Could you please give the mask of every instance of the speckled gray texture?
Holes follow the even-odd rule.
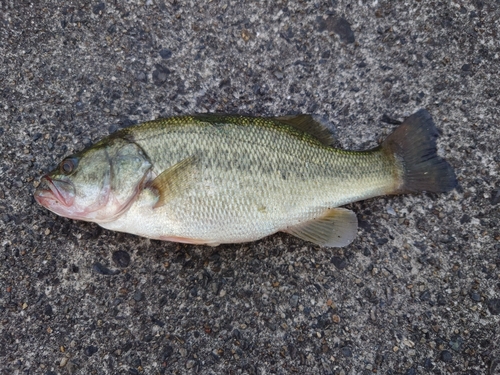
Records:
[[[277,374],[298,373],[319,374],[500,374],[500,192],[499,171],[500,45],[499,41],[500,3],[496,1],[254,1],[146,1],[72,2],[3,0],[0,5],[0,374],[161,374],[180,373]],[[36,205],[31,195],[38,178],[65,156],[124,126],[168,115],[210,111],[270,115],[313,112],[329,120],[344,148],[371,148],[394,129],[393,120],[400,120],[420,108],[428,108],[442,132],[438,148],[455,167],[461,187],[449,194],[384,197],[350,205],[360,220],[359,236],[348,248],[323,250],[281,233],[255,243],[214,248],[163,243],[103,230],[95,225],[61,218]]]

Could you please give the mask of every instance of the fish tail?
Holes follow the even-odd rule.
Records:
[[[383,150],[395,156],[402,166],[402,180],[396,192],[394,193],[421,192],[419,191],[438,192],[446,192],[451,190],[457,186],[457,181],[453,169],[447,161],[437,155],[436,140],[438,136],[438,131],[430,114],[427,110],[421,109],[409,117],[383,142],[382,146]]]

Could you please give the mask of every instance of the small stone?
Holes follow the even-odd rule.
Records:
[[[341,270],[345,269],[347,266],[347,262],[345,258],[342,258],[337,256],[333,256],[331,259],[331,263],[333,263],[335,267]]]
[[[123,268],[127,268],[130,263],[130,256],[127,252],[122,250],[117,250],[119,251],[115,251],[112,255],[112,259],[117,266]]]
[[[429,301],[431,299],[431,295],[429,291],[430,290],[428,290],[424,291],[424,292],[420,294],[419,299],[422,301]]]
[[[84,105],[81,101],[77,101],[75,104],[76,110],[80,111],[83,110],[84,106]]]
[[[147,76],[144,72],[140,72],[136,74],[136,79],[139,81],[143,82],[147,82]]]
[[[291,307],[293,308],[297,307],[299,299],[299,296],[297,295],[292,295],[290,298],[289,302]]]
[[[470,292],[470,297],[473,301],[478,302],[482,301],[481,300],[481,298],[480,294],[475,291],[471,291],[473,292]]]
[[[343,356],[348,358],[351,357],[352,357],[352,351],[350,347],[346,346],[346,347],[341,348],[341,352]]]
[[[220,291],[219,294],[220,297],[224,297],[226,295],[226,291],[224,289]]]
[[[496,204],[500,203],[500,188],[497,188],[491,192],[491,196],[490,201],[492,205],[496,205]]]
[[[336,33],[339,37],[341,41],[345,43],[350,44],[355,42],[355,36],[353,31],[352,31],[350,23],[346,19],[342,17],[338,17],[330,16],[326,21],[326,26],[328,30]]]
[[[220,288],[220,284],[219,283],[214,281],[210,284],[210,288],[214,294],[218,294]]]
[[[97,15],[102,14],[102,13],[105,9],[105,4],[106,3],[103,2],[99,3],[93,7],[93,13]]]
[[[101,263],[98,262],[93,265],[92,269],[99,274],[104,275],[116,275],[120,273],[120,271],[118,270],[112,270],[101,264]]]
[[[372,321],[376,321],[377,319],[375,308],[372,308],[370,311],[370,318]]]
[[[174,351],[173,348],[169,345],[167,345],[163,347],[163,359],[166,360],[172,355]]]
[[[119,128],[117,124],[112,124],[108,127],[108,131],[110,135],[111,134],[117,131]]]
[[[61,367],[65,367],[69,359],[69,358],[65,356],[66,357],[63,357],[60,361],[59,366]]]
[[[89,357],[96,353],[98,351],[98,347],[90,345],[84,349],[84,354],[88,356]]]
[[[443,306],[447,305],[447,301],[445,296],[443,294],[439,293],[437,296],[437,302],[439,306]]]
[[[440,242],[445,243],[445,244],[454,242],[456,240],[451,236],[447,236],[440,238]]]
[[[491,314],[494,315],[500,315],[500,299],[492,299],[488,301],[488,308]]]
[[[377,244],[380,246],[385,245],[389,240],[386,238],[380,238],[376,240]]]
[[[232,333],[233,338],[237,340],[241,340],[242,339],[242,335],[240,331],[236,328],[235,328]]]
[[[186,363],[186,368],[188,369],[192,369],[194,367],[195,363],[195,361],[193,360],[188,360]]]
[[[251,39],[252,35],[251,34],[247,29],[243,29],[241,32],[241,36],[244,41],[247,42]]]
[[[144,294],[140,291],[139,290],[135,292],[133,296],[133,299],[138,302],[142,301],[144,298]]]
[[[167,81],[168,75],[171,73],[169,69],[159,64],[155,64],[155,69],[152,74],[153,81],[155,85],[159,86],[163,84]]]
[[[388,206],[387,205],[386,210],[389,215],[396,216],[397,214],[392,206]]]
[[[428,370],[433,368],[434,366],[431,359],[430,358],[426,358],[424,362],[424,368]]]
[[[133,356],[130,365],[136,368],[140,367],[142,365],[142,361],[141,358],[137,356]]]
[[[403,339],[403,344],[408,347],[413,348],[415,345],[416,344],[412,341],[408,339]]]
[[[450,363],[452,360],[452,356],[451,352],[447,350],[443,350],[440,354],[440,358],[443,362]]]
[[[460,220],[461,225],[462,224],[469,223],[471,222],[471,217],[469,215],[465,214],[464,214]]]
[[[463,343],[463,340],[461,336],[453,336],[450,341],[449,344],[450,348],[455,351],[458,352],[461,350],[461,347]]]
[[[284,78],[284,74],[283,73],[279,71],[276,71],[273,73],[275,77],[279,80],[282,80]]]
[[[168,49],[163,49],[159,51],[159,55],[160,55],[162,59],[169,59],[172,55],[172,51]]]

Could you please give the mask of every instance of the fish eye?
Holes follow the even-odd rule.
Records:
[[[60,170],[62,174],[68,175],[72,173],[74,171],[78,164],[78,160],[75,158],[66,158],[60,165]]]

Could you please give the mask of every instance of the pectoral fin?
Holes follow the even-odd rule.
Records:
[[[309,241],[321,246],[332,247],[342,247],[346,246],[352,242],[356,236],[358,223],[357,218],[354,212],[343,208],[335,208],[326,210],[324,214],[316,219],[288,228],[283,231],[288,233],[304,240]]]
[[[201,170],[199,164],[199,158],[195,156],[191,156],[172,166],[160,174],[149,184],[149,188],[158,194],[158,200],[153,208],[157,208],[162,206],[177,195],[182,193],[196,182],[200,177]]]

